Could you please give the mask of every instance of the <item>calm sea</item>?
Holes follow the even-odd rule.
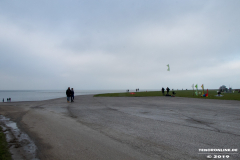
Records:
[[[4,97],[4,102],[7,102],[7,98],[11,98],[12,103],[13,102],[20,101],[36,101],[53,99],[58,98],[66,97],[66,91],[62,90],[0,90],[0,101],[1,103]],[[85,90],[78,91],[80,90],[75,90],[74,93],[75,96],[78,95],[98,94],[103,93],[112,93],[127,92],[124,90],[87,90],[83,91]]]

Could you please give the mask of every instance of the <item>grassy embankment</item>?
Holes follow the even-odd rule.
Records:
[[[11,155],[8,150],[8,144],[6,140],[5,134],[3,132],[1,126],[0,128],[0,160],[11,160]]]
[[[184,97],[195,98],[212,99],[230,100],[239,100],[240,102],[240,92],[239,94],[236,90],[234,93],[224,93],[220,94],[224,96],[221,97],[217,97],[214,95],[217,95],[217,90],[209,90],[208,95],[208,97],[201,97],[201,95],[200,93],[197,97],[194,93],[193,95],[193,90],[175,90],[176,94],[175,96],[178,97]],[[115,93],[99,94],[93,96],[95,97],[139,97],[156,96],[163,96],[161,91],[154,91],[148,92],[144,91],[146,92],[137,92]],[[208,92],[205,89],[204,93]],[[200,92],[202,92],[202,90],[197,91]],[[172,94],[172,91],[170,91],[170,94]],[[166,95],[166,90],[165,93]],[[130,94],[133,93],[135,94]]]

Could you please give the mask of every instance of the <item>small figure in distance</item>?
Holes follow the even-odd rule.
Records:
[[[137,88],[136,91],[137,93]]]
[[[162,86],[162,93],[164,96],[164,90],[165,90]]]
[[[7,99],[7,103],[9,101],[8,97]]]
[[[67,102],[69,102],[71,97],[71,91],[69,86],[68,89],[66,91],[67,98]]]
[[[9,98],[10,103],[11,102],[11,98]]]
[[[167,89],[167,96],[169,94],[169,90],[171,90],[167,87],[166,91]]]
[[[71,92],[71,102],[74,102],[74,91],[72,87]]]
[[[4,97],[2,101],[4,102]]]

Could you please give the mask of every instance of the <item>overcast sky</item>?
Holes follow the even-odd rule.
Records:
[[[214,89],[224,84],[228,87],[240,88],[240,0],[234,0],[50,0],[0,0],[0,90],[13,89],[65,89],[69,86],[77,90],[124,89],[160,89],[167,86],[171,89],[191,88],[191,84],[204,84],[205,88]],[[170,64],[170,71],[167,71],[167,64]]]

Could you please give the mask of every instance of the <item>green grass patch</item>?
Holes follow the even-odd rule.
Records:
[[[0,128],[0,160],[11,160],[11,155],[8,149],[8,144],[6,140],[5,134],[3,132],[1,126]]]
[[[201,98],[202,90],[197,91],[200,92],[201,92],[201,95],[200,93],[197,97],[193,92],[193,90],[175,90],[176,95],[174,96],[179,97],[184,97],[195,98],[212,99],[230,100],[239,100],[240,102],[240,93],[236,92],[236,91],[233,93],[224,93],[220,94],[224,96],[221,97],[216,97],[217,93],[217,90],[209,90],[208,95],[208,97],[202,97]],[[133,92],[117,93],[113,93],[99,94],[93,96],[95,97],[140,97],[157,96],[163,96],[161,91],[151,91],[149,92]],[[204,93],[207,93],[206,89],[205,91],[204,89]],[[170,94],[172,94],[172,91],[170,91]],[[166,90],[165,93],[166,95]],[[135,94],[130,94],[133,93]]]
[[[99,94],[93,96],[95,97],[140,97],[155,96],[161,96],[162,94],[162,92],[158,91],[153,91],[151,92],[134,92],[118,93],[113,93]],[[135,93],[133,94],[130,93]]]

